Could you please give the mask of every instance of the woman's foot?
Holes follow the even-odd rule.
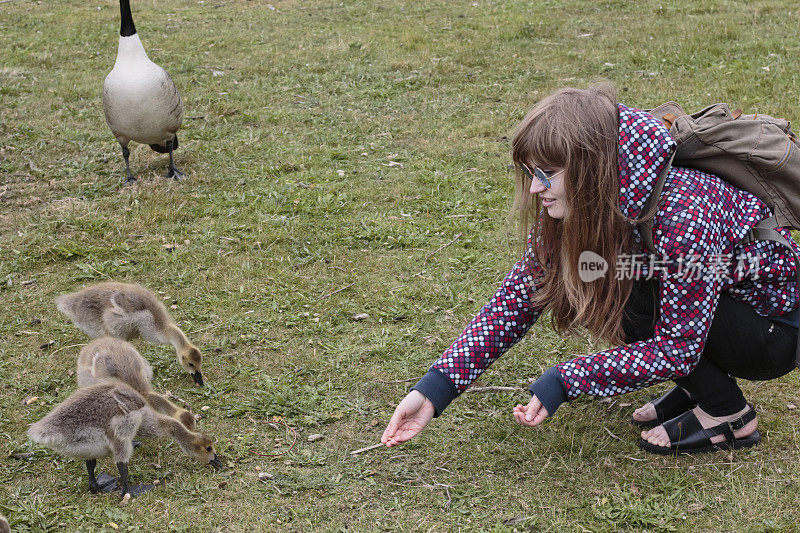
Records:
[[[662,396],[647,403],[641,407],[635,410],[631,417],[631,421],[635,424],[647,429],[652,428],[663,422],[674,418],[686,412],[696,406],[696,404],[685,390],[677,386],[662,395]]]
[[[718,425],[733,421],[739,418],[750,410],[751,406],[746,406],[742,411],[723,417],[714,417],[706,413],[699,407],[694,407],[693,412],[704,429],[711,428]],[[671,445],[670,440],[662,424],[650,430],[641,432],[642,439],[656,446],[667,448]],[[755,418],[740,429],[732,431],[735,439],[740,439],[748,436],[754,433],[757,427],[757,418]],[[725,436],[721,434],[711,437],[711,443],[715,444],[725,440]],[[640,409],[645,409],[646,405]]]
[[[646,404],[639,408],[634,411],[632,415],[633,419],[637,422],[643,423],[647,423],[653,421],[657,419],[657,413],[655,407],[652,402],[647,402]]]

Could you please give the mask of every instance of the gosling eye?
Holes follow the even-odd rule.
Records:
[[[206,449],[207,452],[211,452],[212,451],[212,447],[211,446],[207,446]]]
[[[188,363],[190,367],[194,368],[195,365],[192,363],[190,362]]]

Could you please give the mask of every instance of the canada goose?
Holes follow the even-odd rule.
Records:
[[[223,468],[216,454],[212,439],[200,433],[191,432],[175,419],[155,412],[147,404],[144,398],[129,386],[117,380],[111,380],[87,387],[80,388],[43,418],[29,427],[28,434],[30,439],[61,454],[86,460],[90,492],[98,492],[100,488],[94,473],[97,458],[112,456],[120,475],[119,483],[123,496],[129,492],[127,465],[133,453],[133,441],[135,437],[148,438],[170,437],[176,441],[184,453],[203,462],[208,462],[218,469]]]
[[[153,390],[151,385],[152,369],[150,365],[139,353],[131,343],[111,337],[104,337],[92,341],[81,350],[77,362],[77,381],[80,388],[112,379],[117,379],[128,385],[144,397],[149,405],[158,412],[180,420],[191,432],[197,427],[195,417],[188,411],[177,406]]]
[[[103,104],[106,121],[121,146],[126,166],[126,179],[128,183],[135,181],[129,166],[129,145],[130,140],[146,144],[159,153],[169,153],[170,159],[167,178],[180,179],[183,175],[174,165],[173,150],[178,148],[177,132],[181,125],[183,117],[183,105],[175,84],[167,72],[149,59],[136,31],[132,17],[129,0],[120,0],[121,25],[117,56],[113,69],[106,77],[103,86]]]
[[[0,515],[0,533],[10,533],[10,527],[6,519],[3,515]]]
[[[140,285],[115,282],[103,282],[74,293],[59,296],[55,300],[58,310],[67,315],[79,329],[94,338],[108,335],[128,340],[139,335],[149,342],[160,344],[172,344],[176,350],[178,361],[183,368],[192,375],[195,382],[202,387],[204,383],[201,371],[202,354],[187,338],[180,328],[176,325],[160,300],[149,291]]]

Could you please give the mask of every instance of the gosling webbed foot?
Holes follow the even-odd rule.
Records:
[[[96,490],[92,490],[92,486],[90,482],[90,489],[94,493],[106,493],[115,492],[118,488],[118,478],[112,476],[108,474],[103,472],[98,476],[95,484],[96,486]]]
[[[131,495],[131,497],[136,497],[149,491],[155,488],[155,484],[138,484],[134,485],[129,485],[127,493]]]

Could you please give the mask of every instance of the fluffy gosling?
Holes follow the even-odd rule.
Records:
[[[80,387],[88,386],[112,379],[116,379],[128,385],[142,395],[153,410],[177,419],[191,431],[196,430],[196,419],[190,412],[177,406],[163,396],[152,390],[152,367],[139,353],[131,343],[111,337],[103,337],[92,341],[81,350],[77,362],[77,382]]]
[[[31,440],[64,455],[85,460],[89,477],[89,490],[94,493],[100,490],[94,471],[97,459],[112,456],[120,474],[119,483],[123,496],[129,492],[128,477],[128,463],[132,455],[134,437],[153,438],[169,437],[176,441],[185,454],[221,469],[212,439],[200,433],[192,432],[175,419],[154,412],[139,393],[124,383],[114,380],[79,389],[39,421],[29,426],[28,435]]]
[[[58,310],[67,315],[78,328],[91,337],[111,336],[127,340],[139,336],[150,342],[158,344],[172,344],[176,351],[179,364],[192,376],[196,384],[200,386],[204,384],[201,369],[202,355],[175,323],[160,300],[148,290],[140,285],[115,282],[104,282],[83,289],[77,292],[58,296],[55,301]]]

